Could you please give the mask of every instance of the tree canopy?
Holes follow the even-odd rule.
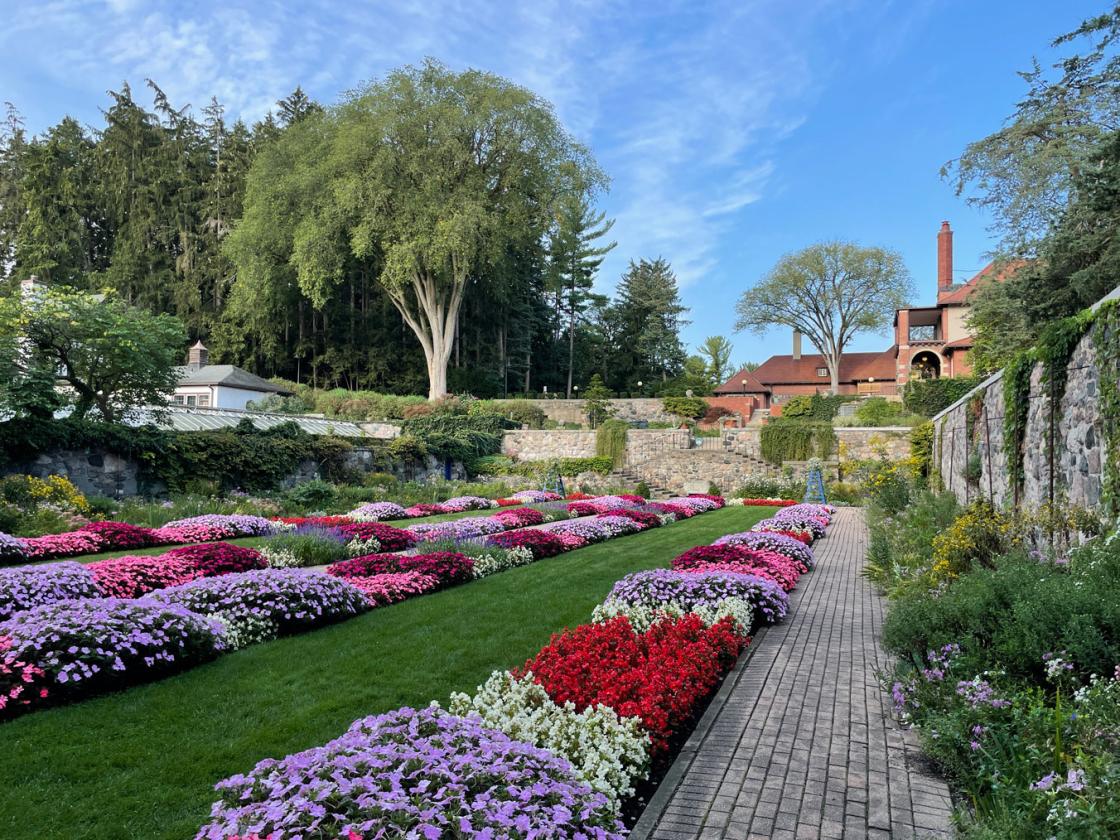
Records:
[[[891,322],[896,310],[904,306],[913,292],[912,281],[900,255],[894,251],[877,247],[863,247],[847,242],[823,242],[784,256],[768,274],[752,288],[742,294],[736,306],[736,330],[751,330],[761,335],[775,325],[787,326],[804,334],[824,358],[830,374],[832,393],[839,392],[839,359],[852,338],[860,332],[882,332]]]

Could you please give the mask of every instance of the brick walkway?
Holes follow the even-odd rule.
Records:
[[[945,782],[922,771],[915,737],[892,723],[888,697],[878,684],[876,670],[888,662],[877,642],[885,603],[862,576],[867,536],[861,509],[840,509],[825,539],[816,543],[817,569],[803,578],[792,596],[790,613],[782,624],[763,630],[754,641],[752,655],[731,674],[630,837],[658,840],[844,838],[950,837],[950,802]]]

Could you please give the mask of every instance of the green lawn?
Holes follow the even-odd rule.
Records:
[[[744,530],[773,512],[768,508],[730,507],[679,523],[590,547],[435,594],[374,611],[344,623],[249,648],[168,679],[76,705],[40,712],[0,726],[0,837],[133,838],[190,838],[207,815],[214,781],[247,770],[264,757],[277,757],[322,743],[340,734],[354,718],[399,707],[446,699],[451,690],[473,690],[491,671],[523,664],[560,628],[585,622],[616,580],[631,571],[667,565],[675,554],[733,531]]]

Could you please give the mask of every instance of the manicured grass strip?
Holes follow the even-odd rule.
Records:
[[[585,623],[617,579],[632,571],[665,566],[681,551],[748,527],[770,514],[769,508],[729,507],[661,528],[589,547],[360,616],[344,623],[249,648],[169,679],[75,705],[36,713],[0,726],[0,837],[134,838],[190,838],[207,815],[215,781],[246,770],[264,757],[278,757],[323,743],[341,734],[353,719],[407,705],[424,705],[455,690],[473,690],[491,671],[521,665],[563,627]]]

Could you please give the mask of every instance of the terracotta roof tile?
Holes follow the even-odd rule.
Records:
[[[775,385],[808,384],[830,384],[830,378],[819,376],[816,370],[828,367],[821,354],[804,354],[796,361],[792,355],[774,355],[753,372],[741,371],[714,390],[718,394],[749,393],[767,392]],[[867,380],[871,378],[894,381],[897,349],[893,346],[884,351],[876,352],[844,353],[841,360],[839,381],[843,383]],[[741,381],[748,378],[748,385],[745,390]]]

